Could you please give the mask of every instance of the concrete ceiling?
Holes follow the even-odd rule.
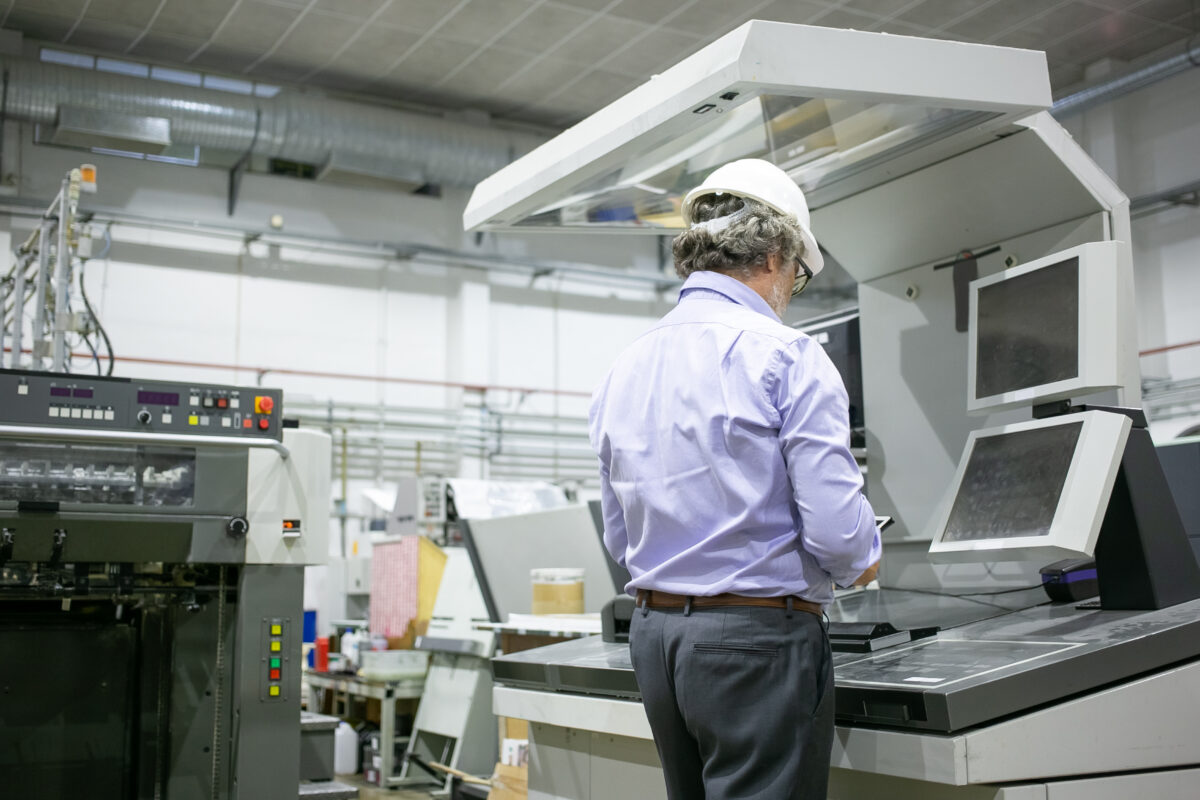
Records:
[[[477,108],[500,118],[560,128],[570,125],[746,20],[756,18],[996,44],[1047,51],[1056,92],[1081,80],[1085,66],[1106,58],[1129,61],[1186,38],[1195,31],[1191,0],[297,0],[295,0],[0,0],[0,26],[62,48],[277,83],[305,86],[452,109]]]

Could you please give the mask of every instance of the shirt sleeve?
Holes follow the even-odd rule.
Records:
[[[606,548],[611,556],[622,568],[626,568],[626,552],[628,544],[628,534],[624,519],[624,514],[616,495],[612,488],[607,465],[601,462],[600,470],[601,480],[601,503],[604,526],[603,540]]]
[[[773,400],[780,416],[779,439],[798,512],[800,544],[838,586],[848,587],[881,557],[881,545],[872,507],[862,492],[862,474],[849,448],[849,402],[843,382],[825,351],[806,336],[782,351],[777,369],[772,376]]]
[[[603,402],[607,381],[596,390],[589,411],[589,441],[598,458],[601,489],[601,504],[604,527],[603,539],[605,547],[613,558],[622,568],[626,568],[626,553],[628,545],[628,533],[625,523],[623,509],[611,484],[610,475],[612,453],[602,430]]]

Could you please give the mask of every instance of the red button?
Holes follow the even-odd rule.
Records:
[[[217,407],[223,409],[228,407],[228,398],[217,398]]]
[[[252,421],[249,417],[243,420],[243,428],[248,429],[252,428]]]
[[[274,401],[272,397],[268,396],[259,396],[255,398],[255,412],[263,414],[271,414],[274,407]]]
[[[266,418],[260,418],[258,422],[259,429],[266,430],[270,427],[270,420]]]
[[[269,676],[271,680],[280,680],[281,676],[281,669],[271,669],[270,672],[270,676]]]

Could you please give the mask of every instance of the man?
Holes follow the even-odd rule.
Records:
[[[844,586],[869,583],[878,569],[880,542],[858,468],[849,450],[848,397],[838,374],[818,343],[780,322],[788,303],[823,266],[803,193],[784,172],[766,161],[748,159],[724,165],[685,197],[682,212],[687,229],[673,243],[677,274],[686,279],[677,307],[624,352],[593,396],[589,430],[601,467],[606,547],[633,577],[627,589],[638,596],[631,629],[631,656],[672,800],[825,798],[833,733],[833,686],[830,650],[822,621],[823,607],[832,600],[832,583]]]

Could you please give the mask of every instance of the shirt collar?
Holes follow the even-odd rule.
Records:
[[[702,270],[694,272],[688,277],[680,291],[679,299],[681,303],[693,290],[709,290],[698,294],[715,292],[723,296],[733,303],[747,307],[776,321],[780,321],[779,317],[759,294],[743,282],[722,273]]]

